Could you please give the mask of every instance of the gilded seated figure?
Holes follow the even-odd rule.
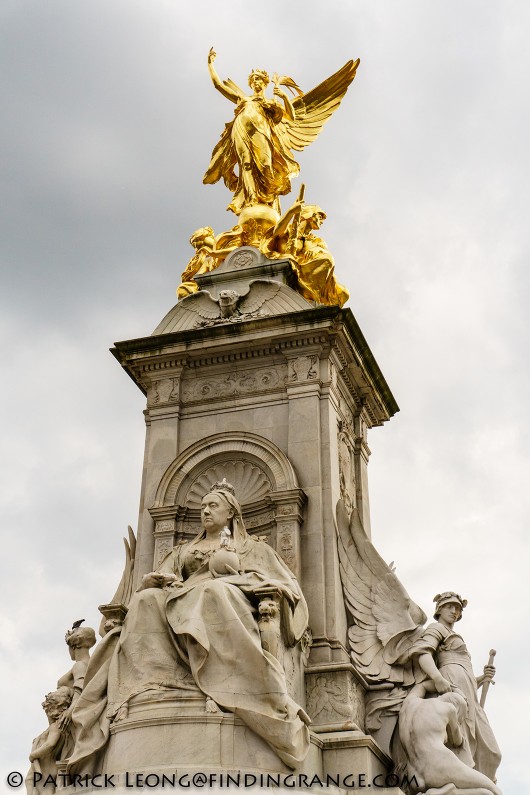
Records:
[[[181,276],[181,283],[177,289],[177,297],[181,299],[197,291],[199,287],[194,279],[195,275],[205,274],[215,269],[222,261],[226,255],[232,251],[234,247],[221,248],[215,238],[213,229],[208,226],[196,230],[191,236],[189,241],[196,252],[190,260]]]
[[[281,216],[270,206],[259,204],[242,210],[237,225],[214,238],[213,230],[209,227],[197,230],[189,240],[196,250],[181,277],[182,281],[177,290],[179,300],[199,290],[193,276],[215,270],[223,261],[227,255],[239,247],[247,245],[254,246],[271,259],[290,258],[297,278],[296,290],[306,299],[319,304],[343,307],[349,297],[349,291],[336,281],[334,273],[334,259],[324,240],[315,234],[327,216],[318,205],[308,205],[299,199]]]
[[[307,625],[307,608],[298,583],[283,561],[271,547],[247,535],[242,518],[241,509],[230,485],[224,481],[214,485],[201,502],[201,531],[193,541],[175,546],[156,571],[146,574],[139,589],[132,598],[123,627],[112,630],[96,648],[85,680],[85,687],[74,709],[73,720],[78,729],[76,746],[70,762],[74,772],[106,745],[112,722],[125,718],[129,700],[141,693],[159,690],[199,689],[206,697],[206,711],[227,711],[238,717],[270,746],[287,766],[295,769],[306,756],[309,746],[308,717],[288,694],[284,670],[279,661],[262,646],[257,618],[259,593],[270,588],[281,594],[291,626],[289,634],[293,643],[297,642]]]
[[[271,254],[291,256],[298,281],[297,291],[306,299],[321,304],[343,306],[350,296],[348,290],[337,282],[334,275],[334,259],[324,240],[313,233],[319,228],[327,216],[318,205],[304,204],[302,200],[297,200],[284,215],[270,234],[269,250]]]

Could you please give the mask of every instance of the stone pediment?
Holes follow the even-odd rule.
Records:
[[[310,309],[313,305],[284,283],[270,278],[256,278],[249,283],[246,279],[234,279],[230,271],[216,274],[221,277],[228,274],[230,281],[216,285],[217,289],[211,291],[203,289],[179,301],[164,318],[152,334],[157,335],[223,324],[238,323],[256,318],[286,314]],[[256,272],[257,268],[245,269]]]

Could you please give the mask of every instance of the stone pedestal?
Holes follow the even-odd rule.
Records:
[[[199,693],[195,696],[176,696],[170,691],[161,694],[146,693],[131,700],[128,717],[117,723],[112,727],[104,764],[107,773],[119,774],[150,769],[161,774],[174,771],[176,766],[181,771],[187,770],[224,769],[232,770],[288,773],[289,769],[279,759],[269,746],[241,721],[228,713],[207,714],[205,697]]]
[[[351,769],[371,776],[386,770],[389,760],[364,732],[364,684],[352,667],[347,647],[347,627],[336,545],[335,506],[341,496],[348,507],[357,506],[368,532],[370,525],[367,468],[369,455],[368,430],[387,421],[399,409],[350,309],[310,305],[289,287],[289,262],[266,262],[262,256],[240,248],[224,266],[206,276],[201,283],[215,298],[221,290],[249,291],[257,278],[274,297],[252,316],[204,322],[188,310],[193,295],[175,305],[150,337],[116,343],[113,353],[146,397],[146,439],[135,566],[135,582],[155,567],[174,544],[193,537],[199,528],[200,500],[212,483],[225,477],[237,490],[248,532],[271,544],[299,579],[309,607],[311,632],[286,666],[289,688],[313,720],[313,745],[303,769],[332,773]],[[125,724],[114,727],[108,750],[108,770],[122,771],[124,763],[138,758],[135,747],[146,749],[147,759],[200,767],[204,746],[211,764],[223,769],[283,770],[275,754],[231,716],[207,717],[163,698],[151,704],[136,701]]]

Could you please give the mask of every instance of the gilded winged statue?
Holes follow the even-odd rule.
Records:
[[[254,69],[247,80],[253,93],[248,95],[230,79],[221,80],[214,66],[216,54],[212,47],[208,56],[208,68],[214,87],[225,97],[236,105],[234,119],[226,125],[219,141],[213,152],[211,161],[203,180],[204,184],[214,184],[222,178],[234,196],[228,208],[238,215],[243,208],[259,204],[269,205],[280,213],[279,197],[291,191],[291,179],[299,174],[299,166],[293,157],[292,150],[301,151],[316,139],[324,124],[338,107],[354,77],[360,61],[349,61],[341,69],[310,91],[304,94],[292,78],[273,75],[274,88],[272,101],[264,93],[270,82],[269,74],[262,70]],[[282,84],[297,95],[292,101],[283,89]]]
[[[470,657],[463,639],[453,625],[460,620],[467,601],[454,591],[439,592],[435,597],[434,623],[425,626],[426,614],[411,599],[397,577],[393,566],[382,559],[365,532],[358,512],[354,509],[350,516],[343,502],[338,502],[336,520],[338,554],[344,597],[350,620],[348,638],[352,663],[369,687],[366,702],[366,727],[393,759],[398,772],[418,775],[419,786],[406,791],[411,795],[451,784],[454,788],[435,790],[442,795],[500,794],[494,783],[500,752],[483,707],[485,695],[478,701],[477,690],[491,681],[496,670],[490,662],[484,667],[484,673],[475,678]],[[426,748],[418,758],[418,743],[415,734],[421,720],[425,727],[423,740]],[[449,740],[444,721],[453,725],[453,746]],[[440,742],[434,737],[440,726]]]

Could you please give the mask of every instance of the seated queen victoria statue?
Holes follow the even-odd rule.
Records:
[[[224,481],[214,484],[201,503],[201,529],[193,540],[173,548],[156,571],[145,575],[140,587],[131,599],[123,626],[110,631],[95,650],[85,678],[85,686],[73,712],[77,742],[69,763],[72,770],[96,769],[98,755],[107,743],[111,725],[127,717],[129,702],[136,696],[150,691],[200,689],[206,698],[205,712],[231,712],[268,744],[288,767],[297,768],[309,750],[308,716],[289,696],[283,666],[262,644],[258,623],[258,594],[273,591],[280,596],[291,642],[296,643],[307,626],[307,610],[305,601],[295,577],[271,547],[249,536],[244,527],[240,506],[230,485]]]

